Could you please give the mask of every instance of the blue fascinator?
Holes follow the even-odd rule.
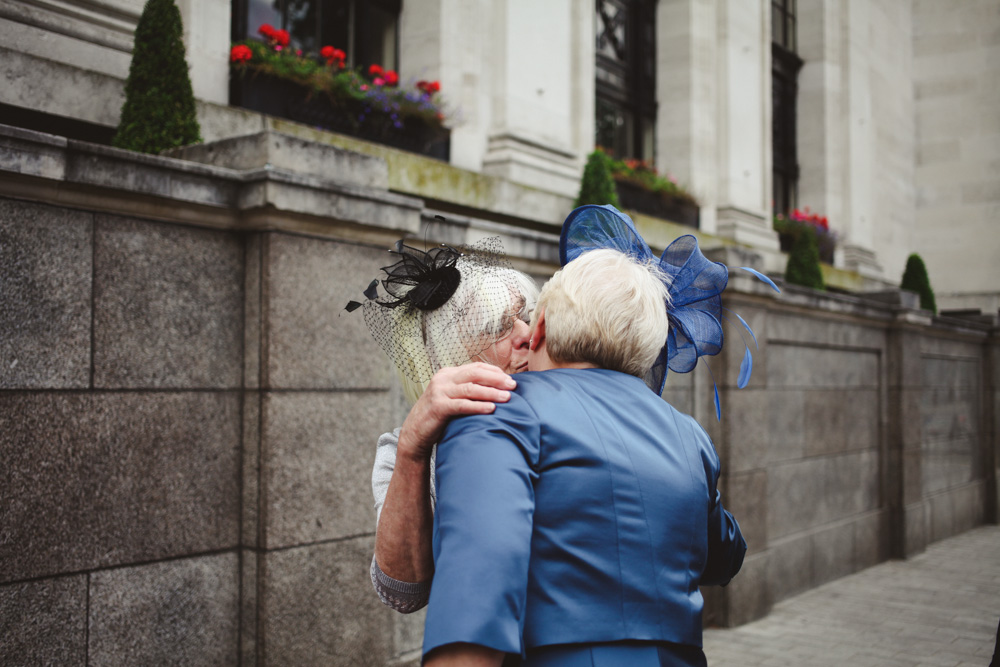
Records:
[[[721,296],[728,284],[729,270],[724,264],[708,260],[699,249],[697,239],[691,235],[681,236],[669,245],[658,260],[636,230],[632,220],[612,206],[586,205],[572,211],[563,224],[560,241],[560,261],[563,266],[587,251],[599,249],[616,249],[644,264],[656,263],[668,278],[667,289],[671,300],[666,306],[670,326],[663,348],[644,378],[647,385],[658,395],[662,393],[668,370],[680,373],[692,372],[701,356],[714,356],[722,350],[724,340],[722,324],[723,312]],[[752,356],[747,344],[737,383],[738,388],[746,387],[752,371]],[[778,291],[777,287],[767,276],[747,267],[741,267]],[[739,315],[732,313],[746,329],[756,344],[756,339],[751,328]],[[715,402],[717,418],[721,419],[721,406],[716,385]]]

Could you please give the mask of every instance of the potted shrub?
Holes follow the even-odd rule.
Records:
[[[233,44],[230,54],[232,79],[231,100],[239,106],[441,159],[448,160],[450,131],[445,126],[446,117],[438,81],[419,81],[409,86],[402,86],[398,74],[375,64],[363,72],[345,66],[345,51],[330,45],[322,47],[319,54],[306,54],[290,47],[290,35],[265,23],[258,30],[264,41],[252,39]]]
[[[617,209],[621,207],[617,194],[614,180],[611,173],[611,160],[609,156],[599,149],[595,149],[589,156],[583,174],[579,193],[573,208],[589,204],[604,205],[614,205]]]
[[[901,288],[917,293],[920,298],[920,309],[928,310],[937,315],[936,301],[930,282],[926,267],[921,257],[916,253],[909,255],[901,282]]]
[[[817,234],[808,229],[797,235],[790,251],[785,273],[785,280],[789,283],[808,287],[819,290],[824,290],[825,286],[821,270],[817,242]]]
[[[154,154],[170,148],[201,142],[200,128],[196,115],[195,103],[186,60],[180,12],[173,0],[148,0],[144,7],[136,28],[133,53],[125,89],[125,100],[121,110],[119,125],[112,141],[112,146],[140,152]]]

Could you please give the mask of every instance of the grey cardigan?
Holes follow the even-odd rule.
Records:
[[[430,582],[409,583],[394,579],[382,572],[373,556],[370,571],[372,583],[381,601],[388,606],[401,613],[411,613],[426,606],[430,590]],[[383,434],[378,438],[375,461],[372,474],[372,488],[375,501],[376,525],[378,524],[395,463],[400,429],[396,428],[393,432]],[[433,474],[436,450],[431,455],[431,472],[430,483],[432,511],[436,502],[435,480]]]

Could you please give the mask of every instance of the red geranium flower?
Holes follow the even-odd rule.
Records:
[[[334,47],[328,45],[322,47],[320,51],[321,57],[327,60],[331,60],[334,59],[334,54],[335,50]]]
[[[438,81],[431,82],[422,80],[417,82],[416,87],[428,95],[432,95],[440,90],[440,85]]]
[[[369,75],[373,77],[379,77],[383,75],[384,71],[382,67],[378,64],[374,64],[369,67]]]
[[[230,57],[231,62],[235,63],[249,61],[252,57],[252,51],[247,45],[237,45],[232,47]]]
[[[277,30],[274,34],[274,39],[277,43],[279,45],[283,47],[288,46],[290,41],[290,37],[289,33],[285,30]]]
[[[272,25],[265,23],[260,26],[258,30],[259,34],[269,39],[273,39],[276,32],[276,30]]]
[[[399,81],[399,77],[397,73],[393,70],[389,70],[384,73],[384,77],[385,85],[390,86],[396,86]]]

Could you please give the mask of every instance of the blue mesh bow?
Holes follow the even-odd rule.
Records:
[[[722,310],[721,296],[728,283],[729,271],[724,264],[709,261],[701,252],[694,236],[684,235],[672,242],[659,259],[659,267],[670,279],[667,286],[671,301],[666,307],[670,326],[664,347],[643,379],[656,394],[662,393],[668,370],[680,373],[692,372],[700,357],[717,355],[723,347]],[[587,205],[573,210],[563,224],[560,242],[560,259],[562,266],[590,250],[611,248],[620,251],[643,263],[656,261],[652,251],[637,232],[631,219],[612,206]],[[747,345],[737,384],[742,389],[748,383],[752,369],[752,357]],[[780,291],[767,277],[749,268],[743,267],[776,290]],[[721,407],[716,385],[715,398],[717,417],[721,419]],[[735,315],[756,342],[755,337],[747,322]]]

